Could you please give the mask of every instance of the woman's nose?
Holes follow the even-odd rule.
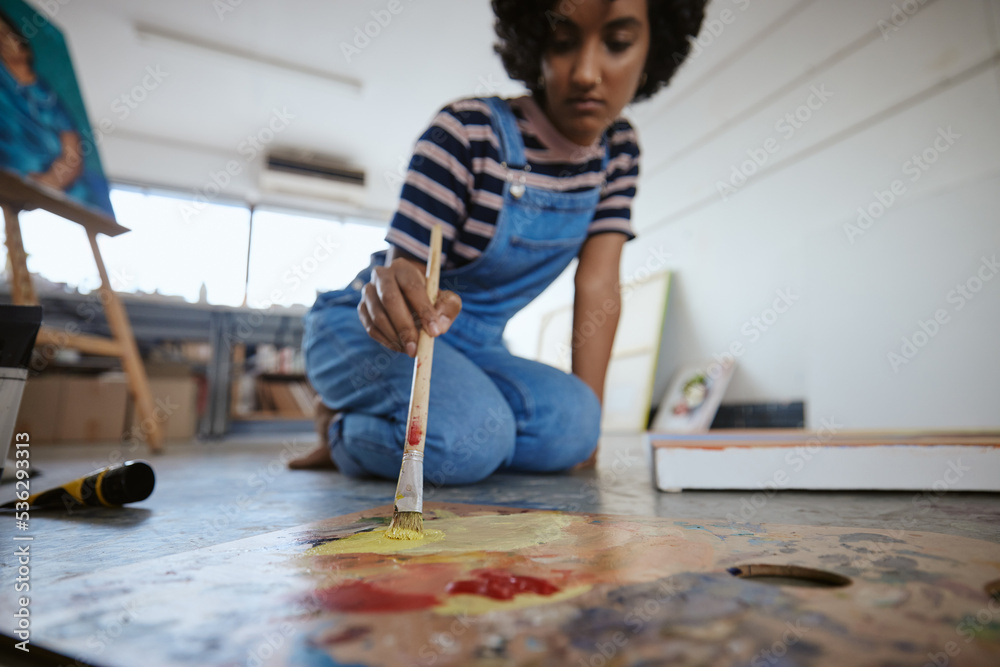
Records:
[[[601,67],[598,44],[585,43],[578,52],[577,57],[573,65],[571,76],[572,82],[575,87],[586,90],[594,87],[601,81]]]

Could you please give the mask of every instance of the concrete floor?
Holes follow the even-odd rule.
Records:
[[[223,543],[390,503],[396,482],[348,479],[332,471],[289,471],[283,462],[313,447],[314,435],[304,434],[279,440],[169,444],[166,453],[155,457],[110,446],[32,446],[31,466],[42,473],[31,481],[35,492],[125,457],[150,460],[157,477],[155,492],[148,500],[119,510],[32,511],[32,580],[54,594],[67,577]],[[639,436],[606,437],[597,470],[556,476],[497,475],[475,486],[426,489],[426,500],[632,515],[651,515],[699,521],[720,520],[732,514],[753,523],[779,523],[885,529],[905,528],[974,538],[1000,543],[1000,494],[955,494],[782,492],[769,498],[750,492],[709,492],[659,493],[652,484],[649,457]],[[9,558],[3,559],[3,582],[13,582],[14,568]],[[0,502],[13,498],[12,484],[0,487]],[[44,646],[45,637],[32,637],[32,643]]]
[[[332,471],[288,471],[283,462],[313,446],[315,435],[304,434],[276,440],[169,444],[164,455],[152,456],[109,446],[32,446],[32,465],[43,474],[31,480],[33,491],[70,479],[124,457],[148,459],[156,472],[156,487],[150,499],[119,510],[33,511],[31,532],[37,536],[33,572],[41,580],[52,581],[102,568],[205,547],[391,503],[395,481],[352,480]],[[769,498],[750,492],[705,492],[661,493],[654,488],[648,455],[639,436],[605,437],[597,470],[561,475],[498,474],[479,484],[462,487],[426,487],[426,500],[716,521],[733,514],[754,523],[780,523],[886,529],[919,526],[923,530],[1000,542],[1000,494],[960,493],[944,494],[880,493],[780,492]],[[11,485],[0,487],[0,501],[14,496]]]

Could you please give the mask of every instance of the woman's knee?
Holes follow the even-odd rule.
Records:
[[[387,408],[380,396],[390,395],[394,398],[403,391],[408,391],[409,359],[402,354],[383,347],[365,334],[354,309],[338,306],[308,313],[306,321],[303,342],[307,375],[311,383],[327,405],[335,409],[349,409],[360,401],[376,413],[374,405],[368,406],[374,399],[379,408]]]
[[[559,391],[536,399],[536,414],[539,418],[533,430],[534,437],[543,444],[546,454],[539,462],[539,471],[554,471],[565,470],[587,459],[597,445],[601,427],[601,403],[588,385],[575,376],[569,374]]]
[[[508,462],[513,456],[516,438],[516,420],[509,406],[504,401],[494,405],[455,416],[439,432],[429,431],[425,455],[425,478],[428,484],[434,486],[468,484],[484,479]]]

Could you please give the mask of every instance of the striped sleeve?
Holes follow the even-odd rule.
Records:
[[[630,240],[635,238],[631,222],[631,206],[635,196],[639,172],[640,152],[635,131],[626,120],[618,120],[613,127],[609,141],[611,142],[610,159],[607,170],[607,179],[592,221],[588,229],[588,237],[599,233],[616,232],[625,234]]]
[[[398,206],[387,232],[386,241],[423,261],[427,261],[431,228],[439,222],[443,226],[442,253],[445,258],[449,256],[459,230],[465,221],[470,194],[473,187],[472,158],[467,128],[456,116],[453,108],[449,106],[440,111],[416,144],[403,185]]]

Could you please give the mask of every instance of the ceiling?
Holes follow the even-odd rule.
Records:
[[[454,0],[324,2],[317,0],[172,0],[168,2],[145,0],[53,0],[49,19],[63,30],[72,53],[92,125],[111,127],[101,141],[101,152],[109,177],[115,181],[189,190],[198,189],[232,158],[247,167],[224,188],[223,198],[254,201],[262,154],[250,159],[244,141],[267,126],[277,111],[291,118],[272,141],[271,147],[302,149],[341,159],[368,172],[364,209],[381,218],[394,206],[399,188],[395,175],[404,169],[413,143],[438,108],[455,98],[478,94],[517,94],[521,86],[508,80],[493,49],[492,14],[488,2],[458,2]],[[367,42],[357,36],[365,29],[377,34]],[[148,76],[149,71],[160,71],[159,82]],[[356,86],[341,84],[338,79],[355,80]],[[345,54],[345,44],[357,49]]]

